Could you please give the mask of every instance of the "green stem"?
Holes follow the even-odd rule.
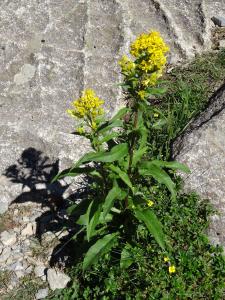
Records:
[[[127,173],[130,179],[131,179],[131,173],[133,157],[134,148],[136,140],[136,134],[134,133],[133,132],[130,145],[129,154],[129,160],[128,171]],[[138,120],[138,113],[139,113],[138,109],[137,109],[134,114],[134,132],[137,128]],[[125,206],[127,209],[128,205],[128,195],[125,200]]]

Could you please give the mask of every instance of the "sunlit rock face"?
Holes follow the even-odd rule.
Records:
[[[175,159],[188,165],[192,173],[184,177],[185,185],[185,190],[190,191],[194,191],[201,195],[202,199],[209,199],[218,213],[213,216],[209,231],[210,239],[216,244],[221,244],[225,247],[225,109],[225,84],[211,97],[208,108],[197,117],[189,126],[182,136],[178,138],[174,145],[174,153]]]
[[[122,53],[128,52],[130,42],[141,32],[153,29],[160,31],[162,35],[171,48],[169,62],[174,63],[211,47],[210,38],[210,31],[213,24],[211,20],[212,16],[225,13],[224,0],[217,1],[145,0],[140,1],[132,0],[75,0],[48,0],[38,1],[34,0],[12,1],[2,0],[0,12],[0,167],[1,174],[8,167],[18,160],[25,149],[32,147],[42,152],[54,161],[59,158],[60,168],[67,166],[84,153],[88,145],[80,138],[69,134],[74,129],[74,122],[66,115],[65,111],[73,99],[78,96],[81,90],[87,87],[92,87],[97,91],[98,95],[106,100],[106,109],[109,114],[118,108],[121,102],[121,93],[115,85],[121,80],[117,62]],[[0,187],[5,208],[18,192],[3,176],[0,180]]]

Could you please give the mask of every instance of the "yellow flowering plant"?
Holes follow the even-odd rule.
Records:
[[[171,197],[176,198],[176,187],[167,170],[181,170],[185,172],[189,171],[187,167],[177,162],[169,162],[158,160],[149,160],[148,153],[147,133],[149,129],[145,120],[145,115],[149,110],[148,96],[161,94],[163,90],[157,86],[158,78],[162,75],[166,62],[166,53],[170,50],[158,32],[152,32],[141,34],[131,45],[129,54],[135,58],[133,60],[124,55],[119,62],[124,79],[122,86],[126,95],[127,105],[118,111],[116,115],[109,120],[104,120],[102,104],[105,102],[97,96],[93,90],[85,90],[80,97],[72,103],[72,108],[68,111],[71,116],[82,121],[77,130],[79,134],[89,139],[93,150],[82,157],[70,168],[59,173],[54,180],[58,180],[66,176],[77,176],[83,173],[90,177],[92,183],[89,194],[78,204],[72,205],[68,211],[76,217],[76,222],[86,233],[86,239],[91,245],[84,258],[83,269],[85,271],[102,256],[125,239],[128,244],[131,228],[135,228],[137,222],[142,222],[166,254],[168,248],[162,226],[154,212],[155,202],[151,195],[143,192],[143,184],[149,177],[151,182],[165,185],[171,193]],[[133,261],[126,262],[126,247],[122,250],[120,265],[128,267]],[[155,117],[160,114],[156,111]],[[170,273],[175,271],[171,268]]]

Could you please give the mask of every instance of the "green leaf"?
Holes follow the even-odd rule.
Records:
[[[87,199],[83,199],[80,203],[76,204],[74,204],[67,209],[68,214],[73,216],[76,217],[80,217],[80,216],[85,214],[89,206],[91,201],[89,200],[91,199],[85,198]]]
[[[95,168],[89,167],[77,168],[79,167],[74,167],[66,169],[59,173],[52,179],[51,183],[55,182],[56,181],[65,177],[73,177],[77,176],[81,174],[88,174],[95,170]]]
[[[76,223],[79,225],[88,226],[89,221],[89,217],[92,206],[94,202],[93,200],[92,200],[87,208],[86,212],[85,213],[85,214],[80,215],[80,216]]]
[[[134,151],[133,154],[132,167],[135,167],[137,163],[141,160],[142,156],[147,152],[148,148],[149,147],[144,147],[140,149]]]
[[[115,121],[111,123],[109,122],[104,123],[102,126],[101,125],[97,131],[99,134],[103,134],[103,133],[107,132],[107,131],[117,127],[117,128],[122,127],[123,127],[123,121],[121,120],[115,120]]]
[[[166,93],[167,92],[167,88],[157,87],[159,88],[149,88],[145,91],[147,91],[149,95],[162,95]]]
[[[133,187],[128,175],[117,166],[111,165],[108,167],[114,172],[119,175],[119,176],[124,183],[133,191],[134,191]]]
[[[115,201],[115,200],[119,198],[121,194],[121,190],[116,182],[116,180],[112,189],[111,189],[105,199],[103,206],[103,217],[105,218],[106,216],[109,212],[113,206]]]
[[[175,183],[172,181],[170,177],[166,172],[156,165],[151,162],[143,162],[145,163],[141,163],[139,169],[139,174],[143,176],[151,176],[157,181],[162,184],[165,184],[171,193],[173,200],[176,196]]]
[[[164,251],[165,249],[165,237],[162,228],[162,226],[159,220],[152,210],[148,209],[144,210],[142,210],[137,207],[135,213],[137,219],[144,222],[149,231],[155,239],[159,245]]]
[[[130,110],[129,108],[125,107],[124,107],[120,109],[113,118],[109,121],[110,123],[115,121],[115,120],[123,118]]]
[[[101,205],[98,204],[96,200],[93,200],[89,205],[85,214],[81,215],[76,223],[79,225],[86,226],[87,236],[87,240],[90,241],[90,238],[94,235],[96,226],[98,225],[101,211]]]
[[[86,254],[84,258],[83,265],[83,271],[85,271],[93,264],[97,262],[100,257],[106,253],[114,246],[117,241],[118,237],[118,233],[111,233],[113,234],[108,234],[106,235],[102,238],[98,240],[95,244],[90,247]]]
[[[140,127],[139,130],[140,136],[141,134],[140,143],[140,148],[142,148],[146,146],[147,139],[148,135],[148,133],[145,127]]]
[[[105,151],[95,152],[91,152],[84,155],[75,165],[75,167],[79,167],[81,164],[91,162],[91,161],[98,162],[113,162],[119,160],[128,154],[128,144],[126,143],[121,143],[121,144],[114,146],[111,150],[107,152]]]
[[[100,145],[104,143],[108,142],[108,141],[118,137],[121,133],[115,132],[113,132],[109,134],[104,137],[100,140],[99,139],[99,143]]]
[[[120,266],[121,268],[125,269],[129,267],[134,261],[133,257],[131,256],[131,252],[130,250],[131,246],[129,245],[126,245],[123,249],[121,253]],[[127,247],[129,246],[130,246],[130,247]]]
[[[185,165],[181,163],[174,161],[169,162],[165,161],[158,160],[154,160],[150,163],[152,163],[160,167],[163,167],[172,169],[176,170],[180,170],[186,173],[190,173],[190,169]]]
[[[90,239],[95,233],[95,229],[98,224],[99,224],[99,220],[101,211],[101,206],[94,203],[91,207],[89,212],[88,213],[87,233],[87,240],[90,241]]]

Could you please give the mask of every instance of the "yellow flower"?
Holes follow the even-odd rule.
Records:
[[[162,69],[159,70],[154,72],[148,75],[146,75],[142,81],[142,84],[145,86],[152,86],[156,85],[158,78],[162,76]]]
[[[157,82],[158,79],[161,75],[166,63],[166,58],[165,54],[169,51],[169,48],[160,35],[160,33],[155,31],[150,31],[152,32],[142,34],[132,43],[130,49],[130,53],[139,61],[136,63],[136,67],[137,71],[142,72],[146,75],[143,76],[142,84],[145,86],[150,86],[150,85],[154,86]]]
[[[164,257],[164,262],[168,262],[169,261],[169,257]]]
[[[169,273],[171,274],[176,272],[176,269],[174,265],[170,265],[172,266],[169,266]]]
[[[158,119],[159,115],[158,113],[154,113],[153,115],[156,119],[157,117]]]
[[[128,73],[132,72],[135,68],[135,63],[130,60],[129,59],[126,55],[124,55],[119,62],[119,64],[123,73]]]
[[[150,207],[154,205],[154,202],[150,200],[147,202],[148,207]]]
[[[96,96],[95,92],[91,89],[87,89],[82,92],[82,96],[74,101],[72,103],[73,109],[67,110],[68,113],[72,116],[78,118],[86,118],[92,123],[92,127],[95,127],[96,125],[94,121],[96,117],[101,115],[105,112],[101,106],[104,102],[104,101]]]
[[[139,36],[131,45],[130,49],[130,53],[135,57],[137,58],[144,54],[149,55],[154,57],[153,61],[156,60],[156,62],[162,61],[166,61],[165,60],[164,54],[169,51],[169,48],[160,35],[160,33],[156,31],[151,31],[148,33],[144,33]]]
[[[144,100],[146,95],[146,92],[143,90],[141,90],[137,93],[141,99],[142,100]]]

